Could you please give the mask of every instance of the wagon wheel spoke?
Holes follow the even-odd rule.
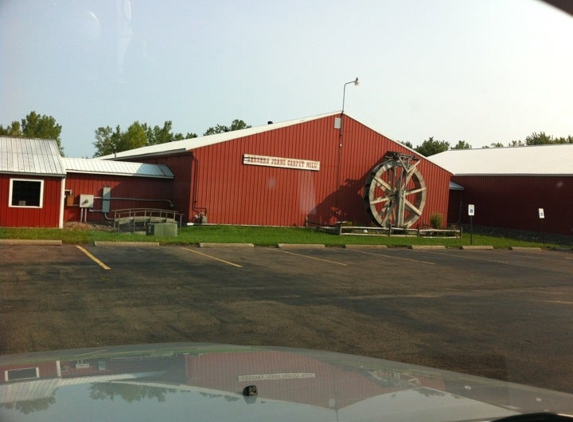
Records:
[[[410,195],[415,194],[426,191],[426,189],[425,187],[421,187],[421,188],[410,190],[408,192],[408,189],[405,193],[406,196]]]
[[[374,183],[375,181],[377,185],[388,193],[394,193],[394,190],[391,185],[390,185],[383,180],[377,177],[374,177]]]
[[[381,222],[382,225],[386,225],[389,219],[392,221],[391,216],[392,218],[393,210],[395,209],[395,205],[394,201],[390,200],[383,208],[380,214],[385,216]]]
[[[393,198],[386,196],[388,197],[381,197],[375,198],[375,199],[370,201],[370,204],[376,204],[390,201]]]
[[[414,206],[411,202],[406,199],[405,200],[405,206],[419,216],[422,214],[422,211],[418,208]]]

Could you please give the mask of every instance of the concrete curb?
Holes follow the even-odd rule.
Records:
[[[277,244],[277,247],[283,249],[321,249],[325,248],[325,244]]]
[[[23,245],[46,246],[62,246],[62,240],[54,240],[24,239],[0,239],[0,245]]]
[[[416,249],[420,250],[429,249],[445,249],[447,248],[443,245],[411,245],[407,247],[410,249]]]
[[[199,247],[202,248],[223,247],[227,247],[246,248],[254,248],[254,244],[250,243],[199,243]]]
[[[540,251],[543,249],[539,247],[511,247],[508,249],[515,251]]]
[[[386,249],[389,247],[386,245],[371,245],[351,244],[347,244],[343,246],[346,249]]]
[[[493,246],[475,245],[464,245],[466,246],[461,246],[461,249],[464,250],[493,250],[494,248]]]
[[[104,241],[94,241],[94,246],[121,246],[126,247],[124,246],[131,247],[155,247],[160,246],[159,242],[124,242]]]

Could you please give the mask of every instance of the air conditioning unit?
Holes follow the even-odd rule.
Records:
[[[148,225],[146,233],[151,236],[172,237],[177,237],[177,223],[173,223],[169,222],[170,223],[153,223]]]

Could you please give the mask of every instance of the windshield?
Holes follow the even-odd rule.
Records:
[[[311,419],[369,419],[384,407],[397,416],[408,408],[410,421],[436,407],[468,409],[437,417],[433,421],[483,419],[536,411],[561,412],[572,393],[573,301],[573,147],[572,16],[559,9],[536,0],[291,2],[227,1],[54,0],[50,2],[2,0],[0,10],[0,414],[17,420],[33,415],[57,421],[62,403],[85,397],[92,416],[117,396],[127,403],[158,400],[182,409],[187,397],[219,406],[216,418],[230,419],[245,386],[257,385],[260,398],[276,404],[277,416],[292,404],[312,407]],[[329,356],[302,358],[257,348],[251,358],[238,356],[236,347],[281,347],[332,352],[398,362],[397,366]],[[118,351],[105,355],[111,346],[151,347],[165,343],[194,343],[189,349]],[[528,386],[537,393],[511,395],[506,384],[465,382],[465,375]],[[222,344],[211,356],[197,343]],[[535,389],[559,392],[556,401]],[[452,371],[439,376],[420,367]],[[47,357],[21,355],[37,352],[55,352]],[[63,394],[75,384],[82,385],[77,393]],[[477,384],[490,392],[475,394]],[[200,416],[208,420],[209,405]]]

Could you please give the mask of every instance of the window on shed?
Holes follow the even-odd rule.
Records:
[[[5,381],[11,381],[29,379],[39,378],[39,367],[33,367],[31,368],[26,368],[9,370],[5,371]]]
[[[34,207],[41,208],[43,205],[43,180],[35,180],[11,179],[10,192],[10,206],[15,207]]]

